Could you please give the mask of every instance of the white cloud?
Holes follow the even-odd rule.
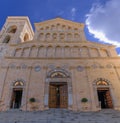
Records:
[[[89,14],[86,15],[87,19],[86,20],[86,24],[90,33],[94,35],[94,37],[99,39],[99,40],[104,42],[106,43],[110,43],[116,45],[120,47],[120,0],[109,0],[103,5],[101,4],[97,4],[99,3],[93,5],[89,13]]]
[[[72,8],[71,10],[72,20],[74,20],[76,15],[76,10],[77,12],[76,8]]]

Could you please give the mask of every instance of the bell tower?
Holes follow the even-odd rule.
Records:
[[[22,42],[29,41],[33,39],[34,33],[28,17],[22,17],[24,16],[18,17],[20,16],[12,17],[13,16],[7,18],[5,23],[0,33],[0,43],[9,44],[17,44]]]

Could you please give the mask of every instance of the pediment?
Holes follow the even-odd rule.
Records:
[[[64,42],[68,41],[72,41],[76,42],[77,41],[81,41],[86,40],[84,34],[84,24],[80,23],[78,23],[67,20],[61,18],[58,18],[54,19],[38,23],[35,23],[36,32],[35,35],[34,39],[41,41],[49,41],[53,42],[55,41],[60,42],[64,41]]]
[[[65,27],[69,29],[77,29],[75,30],[79,29],[83,29],[84,28],[84,24],[83,23],[79,23],[68,20],[67,20],[60,18],[56,18],[54,19],[53,19],[41,22],[37,23],[35,23],[35,26],[36,30],[41,30],[41,28],[49,29],[57,27],[58,28],[62,27],[60,28],[62,29],[66,28]]]

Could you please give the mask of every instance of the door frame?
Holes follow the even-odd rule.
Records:
[[[98,98],[97,89],[100,88],[109,88],[110,93],[112,101],[113,107],[114,110],[117,106],[117,102],[115,97],[116,97],[114,93],[114,90],[112,85],[110,81],[106,79],[102,78],[99,78],[93,82],[93,87],[94,101],[93,99],[94,103],[93,104],[95,103],[96,104],[96,108],[95,106],[96,110],[101,110],[101,109]],[[108,85],[97,85],[98,80],[99,81],[104,81],[108,83]]]
[[[25,82],[22,80],[16,80],[12,82],[10,88],[8,96],[8,100],[10,101],[7,101],[7,105],[6,109],[9,109],[7,110],[11,109],[10,105],[11,107],[11,100],[14,88],[15,89],[22,89],[22,93],[21,106],[19,109],[22,109],[26,107],[26,104],[27,106],[25,95],[26,97],[25,93],[26,94],[25,86]],[[22,85],[15,86],[16,81],[17,82],[21,82],[24,84]]]
[[[16,108],[12,105],[13,93],[16,93],[13,91],[22,91],[21,100],[21,104],[22,104],[23,91],[23,88],[13,88],[11,99],[10,105],[10,109],[18,109],[22,106],[20,104],[20,107],[18,108]]]
[[[70,76],[68,72],[62,69],[57,69],[53,70],[49,72],[47,78],[46,76],[45,86],[44,101],[44,107],[45,109],[49,109],[49,86],[50,82],[59,82],[57,83],[62,82],[67,82],[68,88],[68,109],[72,109],[73,101],[73,97],[72,86],[72,82]],[[66,77],[62,78],[51,78],[50,75],[54,72],[58,72],[56,71],[60,72],[58,71],[62,72],[66,74]]]
[[[101,109],[113,109],[113,103],[111,94],[110,89],[111,88],[105,87],[107,88],[103,87],[105,88],[101,87],[98,87],[97,89],[97,93],[98,95],[98,91],[102,90],[105,91],[109,91],[111,100],[112,102],[112,108],[106,108],[108,107],[104,108],[101,107]],[[98,102],[99,100],[99,95],[98,97]],[[100,102],[100,104],[101,104],[101,103]]]

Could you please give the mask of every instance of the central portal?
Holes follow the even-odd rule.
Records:
[[[49,108],[67,108],[68,106],[68,91],[67,82],[50,82],[49,89]]]

